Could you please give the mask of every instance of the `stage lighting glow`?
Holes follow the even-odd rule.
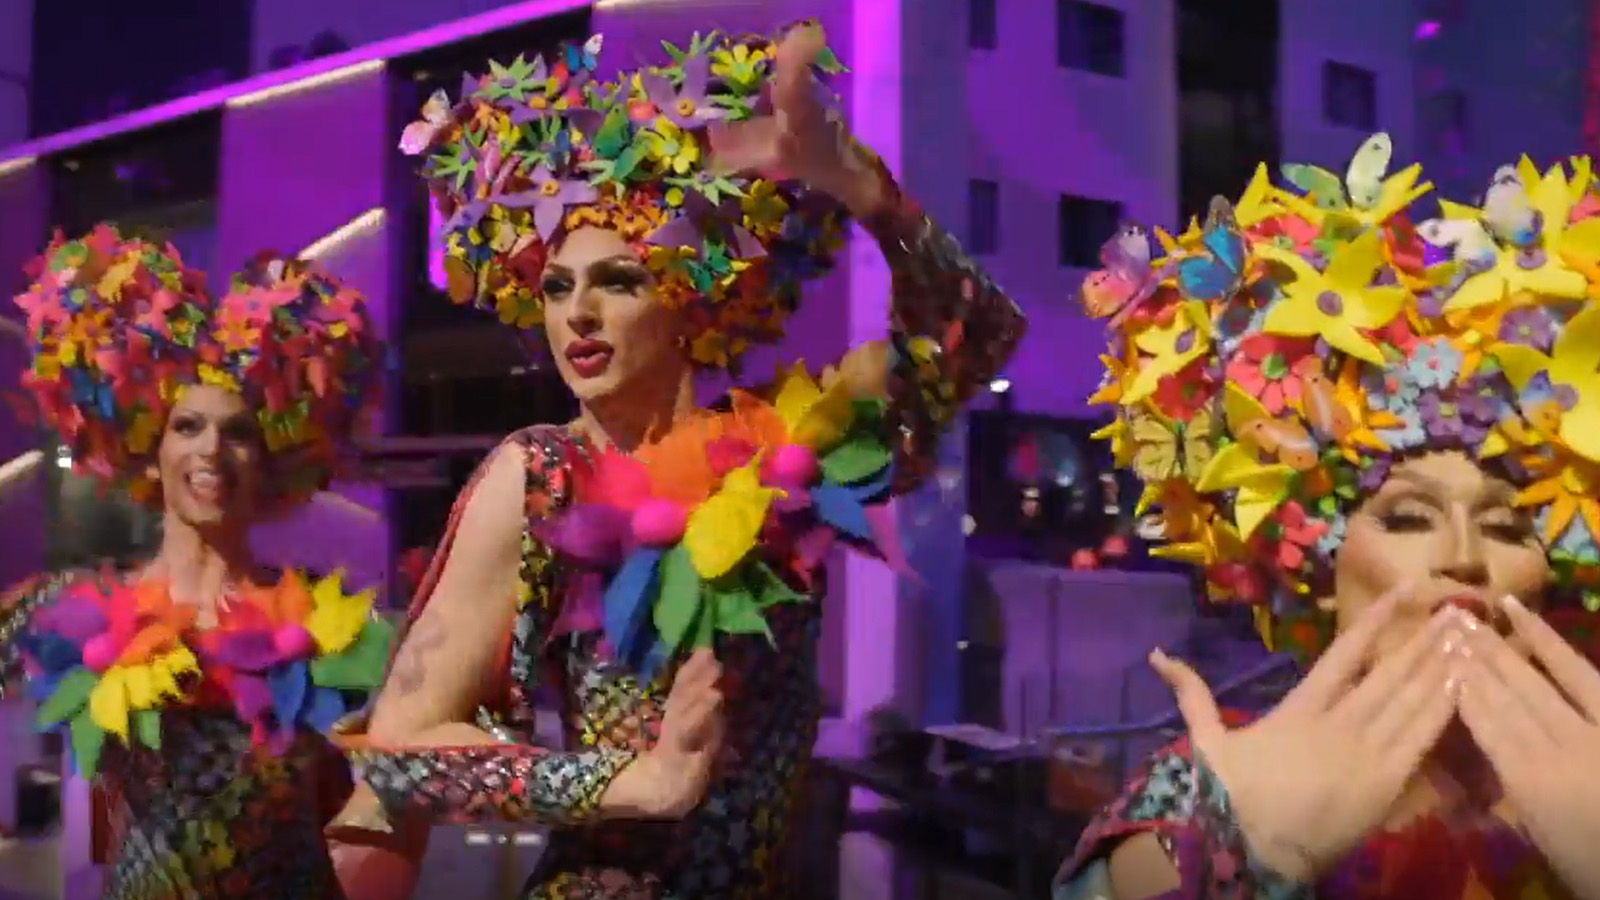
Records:
[[[47,156],[171,122],[229,105],[275,89],[288,88],[364,65],[371,66],[580,9],[590,7],[590,0],[527,0],[501,8],[279,70],[11,147],[0,158],[0,173]]]
[[[0,163],[0,177],[2,177],[28,168],[35,164],[37,160],[35,156],[24,156],[26,157],[12,158]]]
[[[226,105],[230,108],[239,108],[326,86],[339,83],[382,70],[386,64],[386,60],[371,60],[321,74],[312,76],[286,84],[268,88],[228,100]]]

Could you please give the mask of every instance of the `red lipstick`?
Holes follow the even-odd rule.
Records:
[[[604,341],[586,338],[577,340],[568,345],[564,354],[575,374],[584,379],[594,378],[602,374],[608,367],[613,355],[613,347]]]

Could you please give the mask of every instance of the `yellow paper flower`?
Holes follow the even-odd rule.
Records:
[[[1207,352],[1210,346],[1211,321],[1204,302],[1193,301],[1181,304],[1170,323],[1148,329],[1136,337],[1134,342],[1137,349],[1152,358],[1139,366],[1137,376],[1125,387],[1122,401],[1124,405],[1133,404],[1145,399],[1153,393],[1163,377],[1177,373]]]
[[[1283,208],[1277,199],[1277,193],[1273,187],[1268,169],[1265,163],[1260,163],[1257,167],[1249,183],[1234,208],[1235,220],[1240,228],[1247,229],[1283,212]]]
[[[187,648],[180,645],[144,664],[112,666],[104,672],[91,690],[88,700],[89,715],[95,725],[127,741],[131,712],[156,708],[163,700],[182,696],[178,681],[178,676],[199,671],[198,661]]]
[[[1256,247],[1258,257],[1283,266],[1296,275],[1294,280],[1283,287],[1285,297],[1269,309],[1262,328],[1267,333],[1299,337],[1322,336],[1332,347],[1381,367],[1386,362],[1376,343],[1357,330],[1381,328],[1395,318],[1405,302],[1408,293],[1403,286],[1372,286],[1373,278],[1383,263],[1379,231],[1368,230],[1352,241],[1336,247],[1325,270],[1320,272],[1309,262],[1292,251],[1264,245]]]
[[[772,501],[781,492],[760,484],[759,458],[727,475],[717,493],[694,509],[689,515],[684,534],[683,543],[694,569],[703,580],[715,579],[729,573],[755,546]]]
[[[1591,461],[1600,462],[1600,307],[1590,306],[1574,316],[1560,332],[1549,356],[1525,345],[1497,344],[1491,352],[1502,366],[1513,387],[1521,392],[1538,373],[1547,373],[1552,384],[1569,387],[1576,396],[1576,402],[1561,415],[1559,439],[1575,453]]]
[[[371,589],[348,595],[343,592],[342,573],[336,572],[316,582],[311,588],[312,610],[303,625],[315,640],[319,653],[330,654],[342,652],[354,642],[370,619],[375,592]]]
[[[649,130],[641,132],[648,159],[656,163],[660,169],[682,176],[688,173],[700,160],[700,148],[694,135],[682,129],[663,115],[657,118]]]
[[[1527,188],[1528,201],[1541,218],[1541,230],[1538,245],[1530,248],[1501,247],[1493,268],[1467,279],[1450,298],[1445,307],[1446,312],[1466,310],[1504,301],[1507,297],[1524,294],[1532,298],[1578,300],[1586,296],[1588,286],[1582,274],[1571,268],[1563,257],[1563,251],[1571,252],[1583,249],[1564,240],[1573,203],[1571,185],[1561,164],[1554,165],[1540,178],[1525,157],[1518,169]],[[1587,238],[1600,238],[1600,231],[1592,234],[1587,229],[1579,234]]]
[[[1286,465],[1261,463],[1242,442],[1228,445],[1217,452],[1195,486],[1200,493],[1235,491],[1235,523],[1240,536],[1247,540],[1288,496],[1293,470]]]
[[[1533,459],[1528,466],[1539,478],[1518,494],[1516,501],[1519,506],[1536,507],[1548,504],[1548,513],[1542,529],[1542,537],[1547,546],[1558,542],[1575,520],[1580,518],[1591,536],[1600,537],[1600,464],[1584,459],[1558,454]]]
[[[834,448],[843,437],[854,418],[854,408],[849,384],[843,379],[836,379],[826,388],[819,385],[806,370],[803,363],[797,363],[781,375],[772,403],[785,426],[789,442],[808,447],[819,456]]]

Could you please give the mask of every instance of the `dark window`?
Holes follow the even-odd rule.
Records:
[[[1066,195],[1059,199],[1058,220],[1059,261],[1061,266],[1079,268],[1094,268],[1098,266],[1100,248],[1116,231],[1122,218],[1122,205],[1116,202]]]
[[[991,50],[997,47],[997,0],[968,0],[968,43],[970,48]]]
[[[967,249],[974,254],[983,255],[995,254],[998,250],[999,238],[999,186],[997,182],[973,178],[968,185],[968,208]]]
[[[1057,0],[1057,61],[1060,66],[1112,77],[1123,77],[1125,73],[1125,18],[1123,12],[1114,8],[1080,0]]]
[[[1361,67],[1329,60],[1323,64],[1323,117],[1329,124],[1369,132],[1377,129],[1377,85],[1375,72]]]
[[[1462,90],[1446,89],[1426,98],[1423,103],[1423,116],[1424,134],[1428,149],[1433,154],[1459,155],[1466,153],[1469,133],[1467,99]]]

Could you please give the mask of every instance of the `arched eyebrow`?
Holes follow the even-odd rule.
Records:
[[[1515,501],[1516,493],[1514,489],[1498,479],[1485,477],[1482,486],[1473,502],[1473,506],[1478,509],[1491,508],[1510,505]],[[1397,469],[1389,475],[1392,479],[1409,483],[1413,486],[1441,498],[1449,497],[1454,493],[1449,485],[1443,481],[1427,474],[1410,469]]]

